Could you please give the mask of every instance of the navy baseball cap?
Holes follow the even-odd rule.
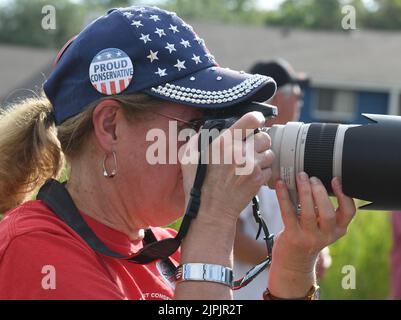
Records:
[[[59,54],[52,72],[44,85],[44,91],[53,106],[53,112],[56,124],[60,124],[67,119],[83,111],[86,106],[100,98],[115,95],[124,95],[136,93],[144,93],[165,100],[185,105],[206,108],[220,108],[232,106],[249,100],[262,102],[271,98],[276,90],[276,84],[272,78],[257,74],[253,75],[220,67],[205,45],[204,41],[194,32],[193,28],[175,14],[155,7],[133,6],[126,8],[112,9],[87,26],[83,31],[66,44]]]

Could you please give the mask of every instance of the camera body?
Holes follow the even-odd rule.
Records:
[[[229,108],[215,109],[209,110],[203,117],[203,126],[208,128],[213,127],[222,130],[230,127],[244,115],[247,113],[256,111],[262,113],[265,117],[267,119],[275,118],[278,114],[278,110],[276,106],[270,105],[265,103],[253,102],[245,103]]]

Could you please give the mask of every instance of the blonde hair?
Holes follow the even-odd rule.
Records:
[[[56,127],[50,116],[52,109],[50,101],[43,95],[25,100],[20,103],[12,105],[0,114],[0,213],[3,213],[29,199],[35,190],[39,187],[49,178],[58,178],[65,164],[65,160],[77,156],[83,148],[86,140],[93,129],[92,119],[93,111],[101,100],[112,99],[120,102],[125,116],[128,120],[132,120],[139,111],[150,106],[160,105],[160,101],[143,94],[138,94],[123,96],[112,96],[104,98],[91,104],[79,114],[65,121],[60,125]]]

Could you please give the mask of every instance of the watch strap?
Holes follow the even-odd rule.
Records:
[[[233,287],[233,273],[232,269],[221,265],[198,263],[187,263],[179,266],[176,271],[176,279],[177,283],[185,281],[200,281],[213,282],[225,285],[231,288]]]
[[[268,288],[264,291],[263,296],[263,300],[319,300],[320,298],[320,287],[317,285],[313,285],[306,295],[305,297],[295,298],[283,298],[277,297],[271,294]]]

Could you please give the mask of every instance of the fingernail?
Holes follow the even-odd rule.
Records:
[[[300,172],[298,175],[300,180],[303,182],[309,181],[308,180],[308,175],[304,172]]]
[[[315,177],[311,177],[310,180],[311,184],[315,185],[320,184],[320,180],[319,179]]]
[[[334,181],[334,186],[338,188],[341,188],[342,187],[342,183],[341,178],[337,177],[335,177],[333,183]]]

